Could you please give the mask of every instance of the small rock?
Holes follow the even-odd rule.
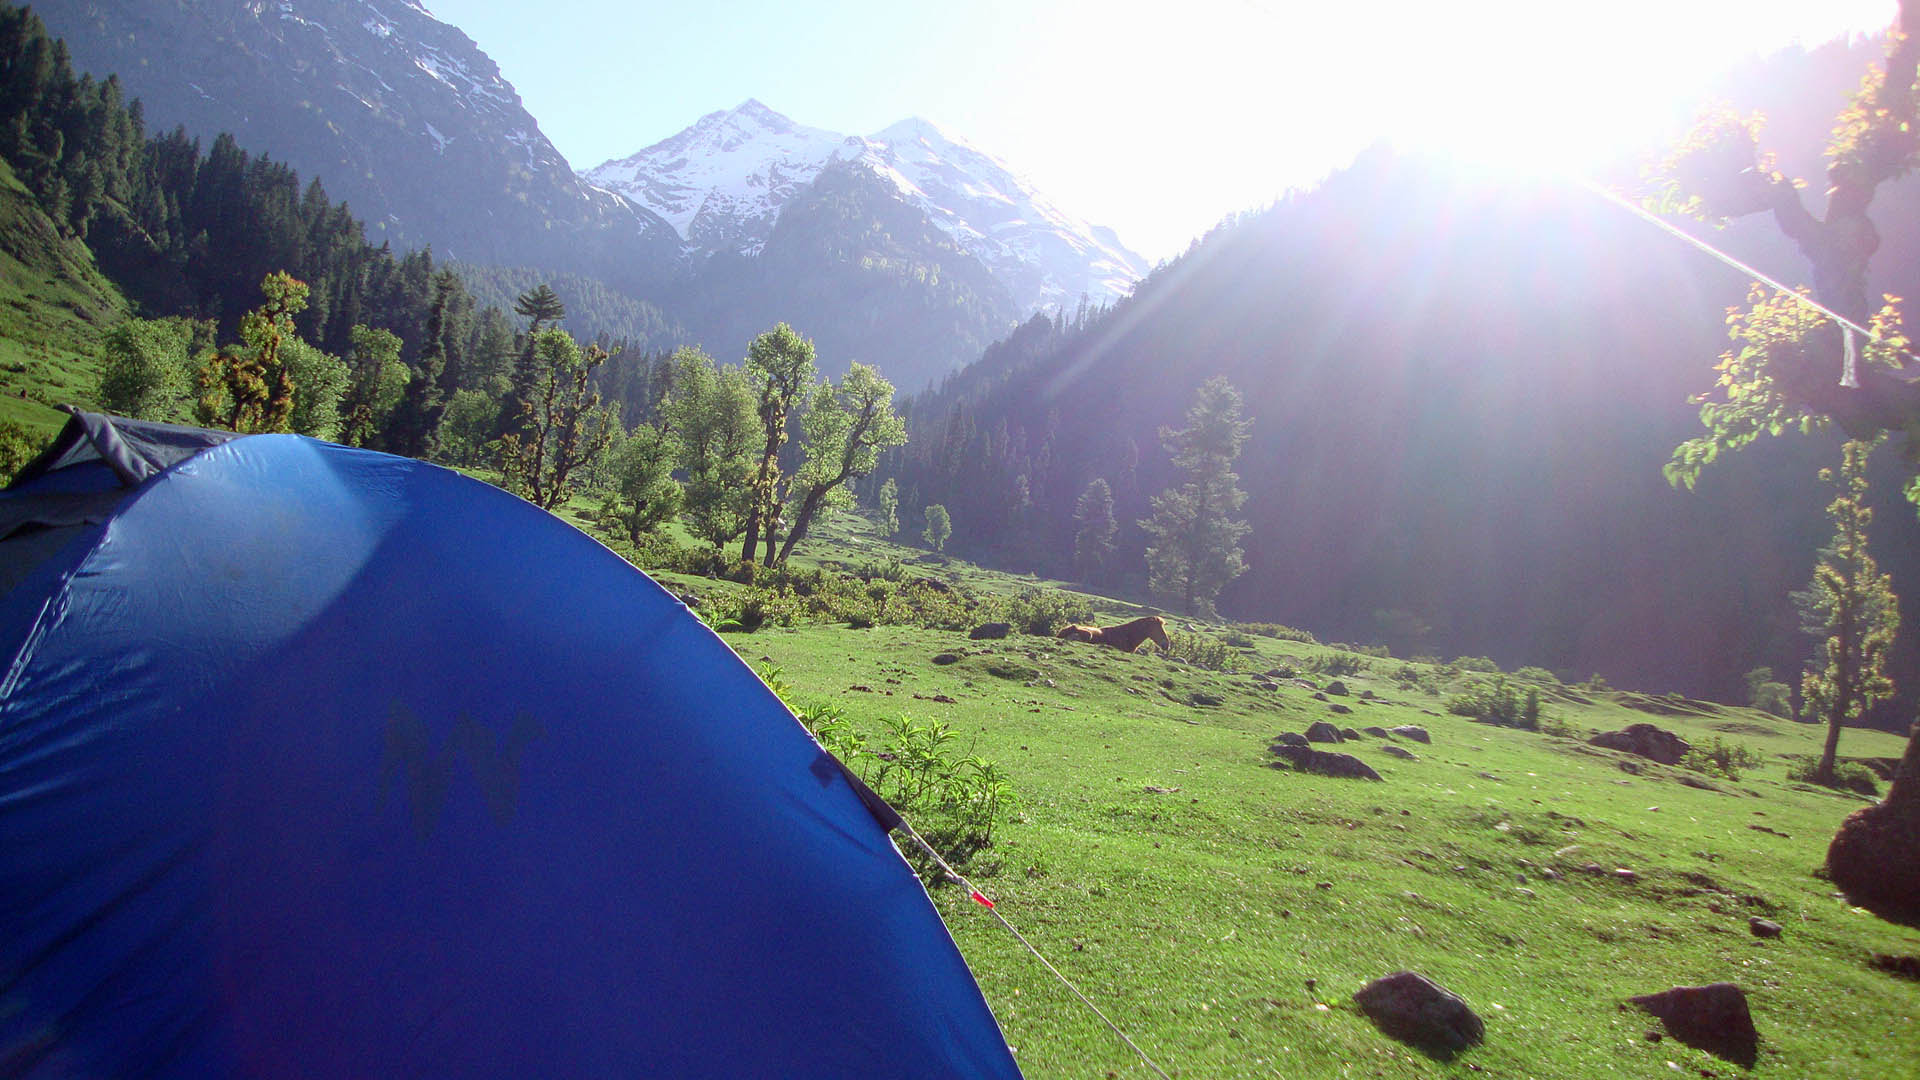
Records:
[[[1344,715],[1352,712],[1351,707],[1338,703],[1331,703],[1329,707],[1331,712]]]
[[[994,639],[1003,639],[1008,636],[1012,628],[1010,624],[1005,622],[988,622],[975,627],[969,633],[969,638],[973,640]]]
[[[1498,782],[1502,782],[1498,776],[1483,771],[1477,774],[1478,778],[1490,781]]]
[[[1463,999],[1415,972],[1403,971],[1371,981],[1354,994],[1354,1001],[1387,1035],[1421,1048],[1444,1060],[1484,1040],[1484,1024]]]
[[[1310,742],[1323,743],[1338,743],[1342,741],[1339,730],[1331,724],[1322,721],[1310,725],[1305,732],[1305,736]]]
[[[1536,896],[1535,891],[1529,888],[1523,887],[1518,887],[1515,891],[1521,895],[1530,898]]]
[[[1419,760],[1415,755],[1403,748],[1395,745],[1382,745],[1379,750],[1384,754],[1405,760]]]
[[[1412,725],[1401,725],[1390,729],[1393,734],[1424,744],[1431,744],[1431,739],[1425,728]]]
[[[1359,732],[1349,727],[1340,729],[1340,733],[1344,741],[1358,741],[1361,737]]]
[[[1377,738],[1388,739],[1393,737],[1391,733],[1384,728],[1377,726],[1372,726],[1361,729],[1364,733]]]
[[[1600,864],[1591,862],[1582,866],[1581,870],[1586,873],[1598,875],[1605,873],[1605,869]]]
[[[1554,880],[1556,881],[1561,879],[1561,874],[1557,871],[1551,868],[1543,868],[1540,872],[1542,877],[1548,880]]]
[[[1333,887],[1333,883],[1329,881],[1317,882],[1315,888],[1325,890],[1331,890]]]
[[[1749,920],[1750,931],[1754,936],[1762,938],[1779,938],[1783,931],[1782,925],[1776,922],[1753,915]]]
[[[1304,735],[1293,732],[1283,732],[1275,738],[1278,743],[1286,745],[1304,747],[1309,745],[1309,741]]]
[[[1721,982],[1704,986],[1678,987],[1660,993],[1633,997],[1631,1001],[1663,1021],[1668,1033],[1684,1043],[1749,1068],[1757,1061],[1758,1034],[1754,1027],[1744,991],[1736,984]]]
[[[1633,882],[1638,880],[1638,876],[1636,872],[1630,869],[1624,868],[1616,868],[1612,873],[1615,878],[1627,882]]]
[[[957,662],[962,658],[958,655],[950,652],[948,652],[938,654],[932,658],[932,662],[937,665],[949,665]]]
[[[1323,701],[1327,701],[1328,697],[1325,693],[1316,691],[1312,696],[1314,700]]]
[[[1328,683],[1325,688],[1325,692],[1331,695],[1342,696],[1346,696],[1349,692],[1347,687],[1342,680],[1336,679]]]

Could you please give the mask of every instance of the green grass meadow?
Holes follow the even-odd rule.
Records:
[[[1250,674],[1336,650],[1255,635],[1231,673],[1035,636],[976,642],[955,631],[814,625],[723,635],[748,662],[775,665],[799,702],[835,701],[867,731],[902,713],[952,725],[961,751],[994,759],[1011,775],[1019,802],[968,871],[1001,911],[1171,1074],[1192,1077],[1576,1077],[1735,1076],[1746,1070],[1670,1039],[1626,998],[1685,984],[1730,980],[1746,989],[1762,1041],[1755,1076],[1855,1078],[1920,1076],[1920,984],[1869,967],[1871,953],[1920,954],[1920,934],[1850,907],[1817,872],[1837,823],[1865,800],[1787,781],[1788,756],[1818,753],[1821,730],[1748,709],[1624,692],[1546,686],[1547,718],[1585,733],[1651,721],[1701,745],[1717,737],[1761,755],[1765,763],[1733,780],[1698,775],[1560,737],[1486,725],[1445,713],[1446,675],[1428,666],[1371,656],[1327,701],[1284,679],[1269,685]],[[1030,1077],[1151,1076],[1147,1068],[980,908],[950,885],[931,890]],[[1487,1023],[1486,1043],[1444,1063],[1383,1036],[1350,1000],[1364,981],[1402,969],[1417,970],[1462,995]],[[1389,758],[1376,737],[1337,747],[1372,764],[1384,783],[1327,778],[1270,766],[1272,737],[1324,719],[1344,727],[1423,725],[1432,745],[1397,740],[1419,760]],[[894,555],[973,591],[1035,584],[887,545],[844,514],[807,552],[824,566]],[[1842,756],[1897,758],[1905,741],[1885,732],[1847,731]],[[1752,936],[1747,920],[1756,914],[1785,926],[1775,941]],[[673,587],[726,589],[727,583],[663,576]]]

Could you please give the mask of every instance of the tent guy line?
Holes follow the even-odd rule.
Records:
[[[1165,1080],[1172,1080],[1137,1044],[1084,993],[1053,964],[999,911],[995,903],[949,864],[904,818],[900,818],[898,827],[939,867],[950,882],[966,890],[974,901],[991,912],[1004,928],[1024,947],[1064,986],[1071,992],[1131,1049],[1155,1073]]]

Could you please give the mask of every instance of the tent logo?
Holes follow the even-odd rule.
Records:
[[[423,840],[432,837],[447,802],[456,760],[465,761],[495,822],[504,827],[512,822],[518,802],[521,760],[527,745],[544,735],[544,728],[526,711],[516,713],[504,737],[464,712],[457,717],[447,738],[437,746],[425,722],[397,700],[392,706],[384,738],[381,791],[382,802],[396,786],[403,785],[416,834]]]

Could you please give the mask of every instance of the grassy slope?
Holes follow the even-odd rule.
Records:
[[[1920,1077],[1912,1051],[1920,986],[1867,968],[1869,952],[1920,953],[1920,936],[1848,907],[1815,873],[1836,823],[1861,801],[1786,782],[1784,755],[1817,752],[1819,731],[1745,709],[1709,706],[1692,715],[1656,716],[1628,707],[1632,694],[1567,695],[1548,713],[1587,729],[1651,720],[1697,742],[1719,735],[1767,756],[1767,765],[1711,792],[1681,785],[1678,771],[1648,764],[1639,776],[1622,770],[1626,756],[1565,739],[1488,727],[1443,713],[1440,698],[1400,687],[1388,660],[1344,681],[1387,699],[1336,717],[1305,688],[1262,689],[1250,678],[1032,637],[973,643],[960,634],[896,628],[805,627],[729,637],[744,658],[777,663],[802,700],[834,698],[868,725],[900,712],[952,722],[965,745],[1009,768],[1023,803],[984,860],[998,867],[980,881],[1008,917],[1171,1071],[1187,1076],[1664,1076],[1738,1073],[1737,1068],[1671,1041],[1646,1040],[1659,1023],[1620,1004],[1631,995],[1726,978],[1747,988],[1763,1040],[1758,1073],[1786,1077]],[[934,894],[1030,1076],[1147,1076],[1147,1071],[980,909],[942,887]],[[1448,1066],[1382,1037],[1349,1001],[1363,981],[1404,967],[1422,971],[1463,995],[1488,1022],[1488,1042]],[[1424,724],[1434,738],[1412,763],[1389,758],[1369,738],[1350,748],[1387,778],[1383,784],[1327,779],[1267,767],[1269,740],[1323,718],[1354,727]],[[809,552],[822,561],[860,561],[890,548],[842,523]],[[1848,731],[1843,755],[1896,757],[1902,741],[1882,732]],[[1248,670],[1328,649],[1258,637]],[[1027,584],[952,565],[946,568],[976,589]],[[1781,940],[1752,938],[1746,920],[1757,913],[1786,925]],[[1637,871],[1634,882],[1581,871],[1590,862]],[[988,667],[1032,667],[1038,678],[1006,680]],[[1196,689],[1223,699],[1217,708],[1184,704]],[[945,650],[966,654],[954,665],[931,664]]]
[[[128,305],[117,289],[100,274],[83,243],[60,236],[9,167],[0,161],[0,420],[11,420],[50,436],[66,419],[51,406],[64,403],[92,405],[98,378],[95,351],[102,331],[128,316]]]

